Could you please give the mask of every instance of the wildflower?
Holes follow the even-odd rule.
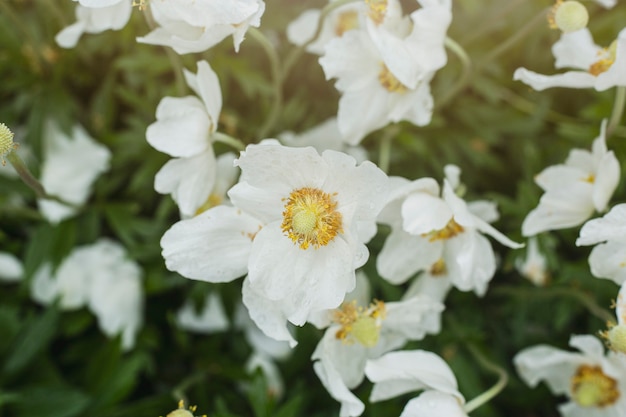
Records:
[[[81,0],[81,4],[76,6],[76,15],[77,21],[64,29],[56,35],[55,40],[60,47],[67,48],[73,48],[84,33],[89,33],[94,34],[103,32],[107,30],[120,30],[127,24],[131,16],[132,6],[131,2],[127,0],[117,0],[95,1]]]
[[[458,390],[456,378],[451,370],[442,358],[431,352],[419,350],[399,351],[388,353],[379,358],[367,361],[365,373],[370,381],[374,382],[374,387],[370,396],[370,401],[374,402],[386,400],[413,391],[424,390],[419,396],[409,401],[403,411],[402,416],[457,417],[468,417],[462,407],[466,400]]]
[[[626,44],[626,29],[621,31],[616,39],[606,48],[602,48],[594,44],[592,37],[588,29],[584,28],[573,32],[562,34],[560,40],[552,46],[552,51],[556,61],[555,68],[573,68],[577,70],[554,75],[543,75],[530,71],[525,68],[518,68],[514,74],[514,79],[521,81],[538,91],[554,87],[581,88],[588,88],[592,87],[599,91],[603,91],[616,86],[626,86]]]
[[[626,226],[626,204],[618,204],[609,211],[606,215],[601,218],[591,220],[584,224],[576,241],[576,246],[591,245],[596,244],[589,257],[589,262],[592,274],[596,277],[601,278],[607,278],[612,280],[619,285],[623,284],[626,280],[626,265],[623,260],[626,259],[626,236],[625,232]]]
[[[571,417],[583,415],[597,417],[623,415],[626,411],[626,397],[622,392],[626,384],[626,358],[612,351],[605,355],[601,342],[590,334],[570,337],[570,346],[577,348],[581,353],[566,352],[546,345],[539,345],[525,349],[516,355],[514,362],[519,374],[528,385],[534,387],[543,379],[554,394],[567,396],[569,401],[559,406],[559,410],[562,416]]]
[[[619,164],[613,152],[607,150],[605,135],[606,121],[603,121],[600,134],[594,141],[591,152],[579,149],[572,150],[564,164],[555,165],[545,169],[535,177],[535,181],[545,192],[541,198],[538,206],[529,213],[522,224],[522,235],[531,236],[545,231],[562,229],[576,226],[581,224],[591,216],[594,211],[604,211],[619,181],[620,171]]]
[[[95,142],[81,126],[77,125],[73,127],[71,137],[62,132],[55,122],[47,121],[44,136],[44,161],[41,168],[40,180],[46,192],[59,198],[68,203],[79,206],[87,201],[93,183],[97,177],[108,169],[111,156],[110,151],[102,145]],[[53,200],[39,199],[38,203],[41,213],[52,223],[57,223],[74,215],[77,209]]]
[[[195,309],[193,304],[190,299],[179,309],[176,315],[176,322],[179,327],[188,331],[199,333],[210,334],[228,329],[229,325],[229,321],[226,315],[221,298],[217,292],[210,292],[205,298],[202,310],[198,313]]]
[[[533,237],[528,240],[528,242],[525,260],[518,258],[515,264],[518,271],[526,278],[532,282],[535,286],[545,286],[549,278],[549,273],[547,269],[547,261],[544,255],[539,251],[537,239]]]
[[[617,300],[615,304],[617,323],[607,323],[608,327],[608,330],[599,333],[605,339],[607,346],[612,350],[626,355],[626,285],[622,284],[618,294]]]

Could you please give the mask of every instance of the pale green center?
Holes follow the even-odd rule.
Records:
[[[380,326],[375,317],[367,316],[360,316],[352,325],[352,329],[351,333],[354,338],[365,347],[374,347],[378,343],[380,332]]]
[[[571,384],[572,399],[578,404],[583,407],[604,407],[615,403],[618,399],[620,395],[617,385],[617,381],[604,373],[600,366],[581,365],[577,370],[576,374],[572,377]]]
[[[586,7],[577,1],[565,1],[558,6],[554,16],[555,25],[564,33],[573,32],[586,27],[589,19],[589,16]]]
[[[13,134],[9,128],[4,124],[0,122],[0,157],[4,156],[14,149]]]
[[[318,217],[315,211],[309,208],[303,208],[293,215],[292,222],[292,227],[293,231],[299,234],[308,234],[312,232],[315,228],[317,223]]]

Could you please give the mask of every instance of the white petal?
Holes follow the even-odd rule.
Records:
[[[401,335],[408,340],[421,340],[428,334],[437,334],[440,330],[440,322],[439,318],[444,308],[443,304],[424,295],[417,295],[410,298],[406,298],[401,301],[385,303],[387,316],[383,323],[381,337],[383,337],[383,333],[395,333]]]
[[[348,389],[343,382],[335,369],[326,361],[318,361],[313,364],[314,369],[320,380],[332,397],[341,403],[340,417],[347,417],[360,416],[364,410],[364,404],[353,394]]]
[[[4,252],[0,252],[0,281],[9,282],[15,282],[20,281],[23,277],[23,272],[24,274],[22,263],[13,255],[9,253]]]
[[[425,391],[416,398],[409,401],[405,407],[400,417],[468,417],[463,408],[456,397],[450,395],[435,391]]]
[[[597,245],[592,251],[589,257],[590,268],[593,275],[598,278],[605,278],[610,279],[619,285],[626,281],[626,245],[623,241],[611,241]]]
[[[529,386],[534,387],[542,380],[546,382],[550,389],[555,394],[565,394],[569,393],[571,378],[579,365],[585,363],[585,358],[581,355],[560,350],[550,346],[538,345],[523,350],[516,355],[514,359],[514,363],[518,372],[521,377]]]
[[[523,68],[518,68],[514,74],[514,80],[520,80],[535,90],[539,91],[554,87],[585,88],[594,87],[597,78],[589,73],[580,71],[570,71],[565,73],[548,76],[536,73]]]
[[[217,127],[218,121],[222,106],[222,95],[218,77],[207,62],[203,60],[197,63],[198,68],[197,77],[185,70],[185,76],[189,85],[201,98],[207,111],[211,124],[211,132],[215,131]]]
[[[203,309],[197,313],[193,304],[189,299],[179,310],[176,315],[176,321],[179,327],[186,330],[198,333],[210,334],[228,329],[229,325],[229,321],[224,309],[221,299],[217,293],[211,291],[205,299]]]
[[[552,52],[555,58],[555,68],[573,68],[587,71],[592,64],[597,60],[601,48],[594,43],[591,33],[586,27],[582,29],[574,32],[562,34],[559,40],[552,46]]]
[[[617,298],[616,305],[616,313],[618,324],[622,325],[626,324],[626,285],[622,284]]]
[[[380,275],[389,282],[396,285],[404,283],[412,276],[421,270],[429,269],[442,255],[443,251],[443,243],[439,241],[430,242],[427,237],[413,236],[400,229],[393,229],[391,234],[387,238],[382,249],[377,258],[377,269]]]
[[[575,241],[577,246],[588,245],[592,245],[603,241],[612,240],[622,240],[626,234],[626,204],[618,204],[611,209],[606,215],[601,218],[588,221],[581,229],[579,238]]]
[[[413,235],[419,235],[442,229],[446,226],[451,219],[453,215],[452,211],[446,202],[440,198],[424,193],[415,193],[408,196],[402,205],[403,230]]]
[[[448,240],[445,246],[444,253],[444,258],[449,277],[453,285],[461,291],[475,291],[477,295],[481,296],[485,294],[488,284],[492,279],[496,269],[495,258],[492,247],[487,239],[483,236],[476,232],[467,231]]]
[[[60,47],[68,49],[76,46],[80,38],[85,31],[86,26],[85,22],[78,21],[71,25],[66,27],[58,33],[55,37],[55,41]]]
[[[616,56],[615,60],[611,66],[607,71],[600,74],[597,77],[595,88],[599,91],[603,91],[616,86],[625,86],[626,71],[624,67],[626,66],[626,31],[622,30],[618,36],[616,50]]]

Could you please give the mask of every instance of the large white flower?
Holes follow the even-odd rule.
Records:
[[[543,75],[530,71],[525,68],[518,68],[514,74],[514,80],[520,80],[534,89],[539,90],[555,87],[582,88],[594,88],[601,91],[617,86],[626,86],[626,30],[622,30],[615,41],[608,47],[603,49],[595,44],[588,29],[585,28],[577,31],[562,34],[560,40],[553,45],[552,51],[556,61],[555,68],[572,68],[576,70],[554,75]]]
[[[172,47],[177,53],[182,54],[205,51],[229,36],[233,36],[235,50],[238,50],[246,32],[250,26],[258,27],[266,4],[261,0],[234,0],[230,1],[216,0],[170,0],[168,1],[151,1],[149,5],[155,20],[160,25],[147,35],[137,39],[139,42]]]
[[[216,131],[222,104],[221,90],[217,76],[206,61],[199,61],[197,76],[185,70],[185,77],[190,88],[200,97],[188,96],[182,98],[166,97],[162,99],[157,108],[156,115],[157,121],[147,127],[146,135],[147,141],[156,149],[174,157],[164,165],[155,177],[155,189],[160,193],[172,195],[184,217],[191,217],[206,203],[210,196],[216,181],[216,161],[212,145],[212,136]]]
[[[72,131],[72,136],[67,136],[53,121],[47,121],[44,138],[44,160],[41,170],[40,181],[47,193],[59,197],[66,202],[78,206],[86,202],[90,193],[92,184],[98,176],[108,169],[111,152],[105,147],[95,142],[81,126],[75,125]],[[42,199],[37,201],[43,216],[53,223],[57,223],[75,214],[76,208],[51,200]]]
[[[620,166],[613,152],[607,149],[605,136],[606,120],[601,127],[600,135],[594,140],[591,152],[580,149],[572,149],[564,164],[555,165],[545,169],[535,177],[535,181],[545,192],[541,198],[538,206],[529,213],[522,224],[522,234],[527,237],[546,231],[573,227],[581,224],[593,214],[594,210],[600,212],[605,210],[610,199],[617,186],[620,175]]]
[[[626,282],[626,204],[619,204],[612,208],[604,217],[591,220],[584,224],[581,229],[579,237],[576,241],[576,245],[580,246],[585,245],[592,245],[596,244],[591,253],[589,258],[589,262],[592,274],[599,278],[608,278],[619,284]]]
[[[56,35],[55,40],[60,47],[67,48],[73,48],[84,33],[100,33],[107,30],[120,30],[127,24],[130,18],[132,9],[132,4],[130,0],[119,0],[95,1],[81,0],[80,5],[76,5],[76,15],[77,21],[64,29]]]
[[[400,417],[468,417],[463,408],[465,401],[463,395],[459,392],[456,379],[452,371],[442,358],[431,352],[421,350],[401,351],[388,353],[380,358],[367,361],[365,372],[369,380],[375,383],[374,387],[370,396],[370,401],[375,402],[385,400],[414,391],[425,390],[419,396],[409,401],[405,407]]]
[[[488,223],[497,219],[497,211],[492,203],[481,201],[468,204],[455,194],[452,183],[458,181],[458,175],[453,175],[449,174],[445,181],[441,197],[438,184],[432,178],[425,178],[410,182],[402,178],[395,178],[389,203],[379,217],[379,221],[390,225],[392,229],[377,260],[377,268],[382,277],[395,284],[401,284],[420,271],[430,271],[434,275],[446,275],[454,286],[463,291],[473,290],[479,295],[484,295],[496,269],[495,256],[489,242],[483,234],[489,235],[508,247],[517,248],[523,246],[512,241],[494,228]]]
[[[581,353],[575,353],[564,351],[545,345],[539,345],[525,349],[516,355],[514,362],[519,374],[528,385],[533,387],[543,380],[554,394],[567,396],[570,401],[559,406],[560,413],[565,417],[612,417],[626,415],[626,358],[622,355],[611,351],[605,356],[602,344],[597,338],[587,335],[570,337],[570,346],[577,348]]]
[[[46,305],[58,300],[61,309],[72,310],[87,306],[97,316],[99,325],[105,334],[112,337],[122,334],[122,347],[128,349],[134,346],[136,334],[141,326],[142,319],[141,315],[143,300],[143,294],[141,284],[141,270],[137,264],[127,258],[124,248],[112,241],[102,239],[93,244],[76,248],[63,261],[54,273],[49,263],[44,264],[36,273],[31,284],[31,294],[36,301]]]

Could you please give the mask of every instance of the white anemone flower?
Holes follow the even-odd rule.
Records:
[[[182,98],[166,97],[162,99],[157,108],[156,115],[157,121],[148,126],[146,133],[147,142],[156,149],[174,157],[164,165],[155,177],[155,188],[157,192],[172,195],[184,217],[194,216],[198,209],[206,204],[215,185],[217,172],[215,155],[213,149],[213,136],[217,130],[218,120],[222,105],[222,97],[218,77],[206,61],[199,61],[197,75],[185,70],[185,77],[188,85],[200,97],[188,96]]]
[[[211,334],[227,330],[230,324],[223,305],[221,298],[217,292],[210,292],[204,299],[203,309],[197,311],[192,301],[188,299],[185,303],[176,313],[176,324],[182,329],[192,332],[204,334]]]
[[[92,185],[99,175],[108,170],[111,153],[106,147],[94,141],[80,125],[74,125],[71,137],[66,135],[53,121],[47,121],[45,131],[43,149],[44,159],[41,170],[40,179],[41,183],[48,194],[61,198],[65,202],[78,206],[84,204],[89,197]],[[45,218],[52,223],[57,223],[76,214],[76,208],[52,200],[40,199],[38,202],[39,208]]]
[[[596,277],[610,279],[621,286],[626,280],[626,204],[619,204],[612,208],[606,215],[601,218],[589,220],[581,229],[579,237],[576,241],[576,245],[580,246],[585,245],[596,245],[593,249],[589,258],[589,262],[592,274]]]
[[[392,183],[391,198],[379,217],[379,221],[390,225],[392,229],[377,259],[377,269],[382,277],[394,284],[402,284],[419,271],[428,271],[435,276],[446,276],[455,287],[462,291],[473,291],[482,296],[486,292],[488,284],[495,272],[496,262],[493,250],[489,242],[483,234],[489,235],[505,246],[515,249],[523,246],[511,240],[488,223],[497,219],[497,211],[493,203],[485,201],[467,203],[455,193],[453,183],[458,182],[458,175],[449,175],[458,171],[448,169],[441,196],[439,186],[433,178],[424,178],[411,182],[402,178],[395,178]]]
[[[622,30],[615,41],[608,47],[603,49],[595,44],[588,29],[584,28],[573,32],[562,34],[560,40],[553,45],[552,51],[556,61],[555,68],[572,68],[576,70],[554,75],[543,75],[530,71],[525,68],[518,68],[514,74],[514,79],[521,81],[538,91],[554,87],[581,88],[594,88],[600,92],[616,86],[626,86],[626,30]]]
[[[172,0],[168,1],[153,1],[148,3],[155,20],[159,26],[143,37],[137,38],[137,42],[172,47],[178,54],[185,54],[205,51],[219,43],[228,36],[232,35],[235,49],[237,51],[249,27],[259,27],[261,17],[265,9],[265,3],[261,0],[234,0],[226,2],[222,0]]]
[[[547,284],[549,277],[549,272],[547,266],[547,258],[540,252],[536,237],[531,237],[528,241],[526,255],[524,259],[518,258],[515,263],[516,268],[520,274],[537,286],[544,286]]]
[[[271,336],[273,331],[283,332],[286,321],[302,326],[311,312],[339,307],[346,293],[355,287],[355,270],[365,263],[369,254],[358,232],[364,223],[373,223],[384,202],[388,177],[371,162],[366,161],[357,166],[354,158],[339,152],[328,150],[319,155],[313,148],[292,148],[271,144],[248,146],[236,163],[242,170],[240,181],[228,193],[234,206],[262,220],[264,224],[253,239],[248,266],[248,276],[244,285],[244,304],[248,307],[252,318],[262,330]],[[273,304],[273,314],[256,309],[253,305]],[[283,322],[282,329],[267,325]]]
[[[7,282],[16,282],[20,281],[23,277],[24,272],[22,263],[18,258],[11,254],[6,252],[0,252],[0,281]]]
[[[55,40],[60,47],[67,48],[74,48],[82,35],[86,33],[94,34],[103,32],[107,30],[120,30],[127,24],[130,18],[132,9],[132,3],[128,0],[123,0],[93,1],[81,0],[81,4],[76,6],[76,22],[66,27],[56,35]]]
[[[465,401],[463,396],[458,390],[457,381],[452,371],[442,358],[431,352],[419,350],[403,351],[391,352],[377,359],[367,361],[365,372],[369,380],[375,384],[370,396],[370,402],[382,401],[414,391],[423,390],[421,394],[407,403],[400,417],[468,417],[463,408]]]
[[[87,306],[97,316],[99,325],[104,334],[113,337],[122,334],[122,348],[127,349],[134,347],[136,334],[141,326],[142,320],[143,296],[141,280],[141,269],[135,262],[127,258],[124,248],[116,243],[103,238],[95,243],[79,247],[73,250],[54,272],[49,263],[44,264],[36,273],[31,284],[31,293],[34,300],[46,306],[58,300],[60,308],[67,310],[74,310]]]
[[[602,343],[595,337],[588,335],[580,335],[570,337],[570,346],[578,349],[580,353],[564,351],[545,345],[539,345],[525,349],[516,355],[514,362],[520,376],[529,386],[534,387],[543,379],[554,395],[566,395],[569,401],[559,406],[559,411],[563,417],[610,417],[626,415],[626,357],[612,351],[605,355]]]
[[[594,140],[591,152],[580,149],[572,149],[564,164],[555,165],[545,169],[535,177],[535,181],[545,192],[541,198],[538,206],[529,213],[522,224],[522,234],[528,237],[545,231],[562,229],[577,226],[583,223],[596,211],[601,212],[605,210],[610,199],[618,184],[620,175],[620,166],[613,152],[607,149],[605,136],[606,120],[602,123],[600,135]]]

